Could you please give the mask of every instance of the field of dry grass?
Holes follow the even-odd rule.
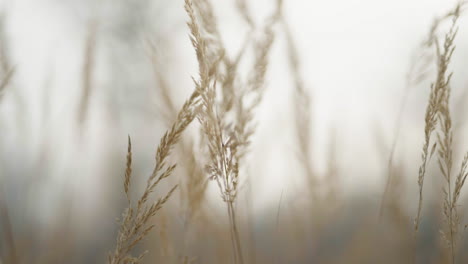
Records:
[[[467,209],[465,183],[468,173],[468,146],[461,146],[454,115],[467,117],[452,94],[452,59],[457,56],[456,41],[459,21],[465,16],[466,2],[460,2],[435,18],[412,58],[408,58],[410,64],[402,97],[395,109],[396,120],[389,118],[395,129],[384,133],[390,136],[389,142],[377,142],[383,169],[383,185],[372,199],[363,194],[346,194],[341,180],[348,170],[340,165],[340,144],[331,128],[327,152],[320,154],[327,166],[320,169],[316,166],[313,135],[315,96],[303,75],[301,51],[283,8],[283,0],[272,1],[271,13],[259,20],[247,0],[234,0],[235,13],[244,25],[238,46],[234,49],[226,43],[219,25],[223,17],[217,15],[211,0],[184,0],[187,36],[186,40],[191,46],[198,71],[191,73],[192,83],[185,90],[183,98],[175,95],[180,88],[173,85],[173,76],[185,75],[184,71],[169,75],[157,43],[149,38],[145,43],[155,85],[152,89],[157,101],[157,115],[165,125],[165,132],[158,134],[153,158],[144,157],[138,149],[150,144],[127,132],[108,164],[104,164],[100,181],[103,187],[89,190],[99,195],[83,199],[65,187],[61,196],[53,198],[56,209],[42,224],[36,223],[38,218],[26,218],[30,214],[41,214],[42,208],[31,208],[26,194],[49,180],[44,176],[15,190],[7,184],[9,175],[0,177],[0,264],[47,263],[235,263],[468,263],[468,243],[465,232],[468,221],[464,216]],[[258,130],[261,125],[260,110],[269,87],[268,74],[276,61],[270,59],[275,49],[283,58],[286,65],[281,65],[289,83],[283,90],[291,95],[291,119],[295,155],[284,153],[285,166],[290,166],[287,177],[301,178],[301,184],[294,196],[284,197],[283,192],[271,194],[273,206],[262,211],[252,205],[256,197],[254,183],[269,188],[268,176],[258,178],[255,161],[263,157],[254,157]],[[100,20],[95,18],[89,25],[83,48],[79,95],[75,115],[71,117],[72,129],[79,137],[75,151],[66,157],[85,151],[85,160],[91,160],[88,124],[93,120],[93,98],[99,89],[95,79]],[[403,118],[413,87],[427,89],[426,108],[421,120],[424,124],[420,139],[418,171],[409,170],[396,151],[402,134]],[[8,59],[5,39],[1,39],[0,93],[9,97],[14,89],[15,69]],[[73,210],[94,203],[100,208],[99,221],[87,220]],[[30,174],[48,174],[46,166],[50,149],[45,148],[38,160],[41,169],[31,170]],[[79,186],[82,160],[72,158],[70,169],[80,171],[73,176]],[[53,142],[54,138],[45,133],[40,142]],[[360,167],[367,165],[363,157]]]

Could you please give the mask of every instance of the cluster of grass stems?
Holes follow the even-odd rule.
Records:
[[[312,221],[291,220],[290,225],[309,226],[316,231],[326,228],[325,221],[319,221],[322,214],[335,215],[333,203],[339,200],[336,179],[338,174],[334,151],[330,150],[329,167],[324,177],[319,177],[311,150],[312,97],[301,76],[300,57],[291,29],[283,13],[283,0],[277,0],[271,14],[260,23],[253,18],[247,0],[236,0],[237,13],[248,29],[243,37],[242,45],[235,54],[225,47],[211,0],[184,0],[189,36],[198,64],[198,72],[193,78],[193,87],[190,95],[179,109],[171,94],[171,88],[154,57],[154,69],[168,125],[168,129],[160,139],[154,159],[154,167],[141,193],[134,195],[133,146],[129,135],[123,184],[127,205],[121,216],[114,247],[108,254],[107,264],[141,263],[150,250],[139,250],[158,224],[161,251],[168,255],[170,242],[164,222],[168,216],[162,210],[178,191],[184,212],[182,236],[188,236],[188,230],[198,221],[205,222],[221,236],[228,232],[231,256],[221,262],[239,264],[259,262],[249,248],[248,229],[253,233],[253,227],[239,223],[239,199],[240,187],[247,179],[250,144],[256,130],[256,111],[264,95],[270,55],[276,39],[282,36],[285,44],[284,52],[292,79],[296,138],[300,163],[310,195],[306,198],[312,206],[300,210],[309,210]],[[439,170],[434,176],[440,175],[443,180],[440,238],[443,244],[440,263],[461,263],[463,213],[460,209],[460,198],[468,173],[468,151],[457,168],[454,161],[453,124],[451,113],[451,74],[449,67],[455,48],[454,44],[458,29],[457,24],[466,4],[460,1],[452,10],[434,21],[427,37],[417,49],[409,70],[388,153],[386,181],[380,202],[377,227],[386,224],[386,215],[399,219],[406,243],[407,256],[401,258],[411,263],[420,263],[417,252],[423,217],[425,179],[429,176],[428,169],[434,158]],[[402,124],[403,114],[411,88],[428,79],[433,79],[424,118],[424,140],[417,180],[419,195],[412,231],[407,232],[411,217],[403,209],[397,193],[399,174],[395,161],[396,150]],[[92,87],[93,58],[96,39],[96,23],[93,23],[87,40],[83,73],[83,95],[80,100],[78,122],[85,123]],[[217,187],[228,221],[228,230],[220,230],[203,211],[207,190],[211,184]],[[20,263],[14,244],[7,210],[0,200],[0,214],[5,245],[9,245],[0,263]],[[152,198],[153,193],[158,192],[163,182],[171,184],[176,172],[185,178],[177,184],[173,184],[159,199]],[[368,263],[357,261],[366,253],[356,254],[356,249],[341,259],[335,259],[335,263]],[[4,66],[0,89],[1,95],[13,75],[13,67]],[[182,263],[197,262],[197,256],[191,256],[184,245],[178,254]],[[281,195],[276,215],[276,231],[280,237]],[[441,39],[439,33],[442,23],[451,22],[450,26]],[[309,242],[313,258],[319,254],[314,242]],[[432,78],[430,66],[435,61],[437,73]],[[321,231],[311,239],[319,242]],[[242,63],[248,67],[247,73],[241,70]],[[295,230],[297,238],[302,236],[301,231]],[[275,256],[277,263],[282,261],[280,256]],[[378,257],[368,261],[384,261]],[[190,132],[190,125],[199,129]],[[322,189],[329,190],[324,196]],[[157,49],[150,42],[151,49]],[[179,151],[184,155],[175,155]]]

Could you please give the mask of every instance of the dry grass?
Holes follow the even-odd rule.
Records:
[[[420,168],[418,181],[420,190],[420,196],[417,215],[415,222],[415,230],[418,231],[421,215],[421,211],[423,199],[422,193],[427,163],[434,152],[437,152],[438,162],[438,166],[445,182],[443,189],[444,198],[443,205],[443,213],[445,226],[441,227],[441,235],[450,251],[449,255],[452,263],[456,263],[456,249],[458,239],[460,222],[457,203],[466,178],[466,168],[467,158],[466,154],[454,184],[453,177],[453,135],[452,120],[450,110],[450,102],[451,86],[450,81],[453,74],[448,72],[448,68],[455,50],[454,41],[458,31],[457,24],[463,5],[460,3],[447,15],[443,18],[451,17],[452,24],[444,39],[442,47],[441,48],[437,37],[431,37],[429,41],[435,43],[437,63],[437,74],[435,82],[431,85],[431,91],[429,101],[426,112],[425,142],[422,155],[423,161]],[[437,134],[437,139],[432,148],[430,153],[428,152],[431,136],[438,127],[440,128]],[[431,29],[432,36],[435,29]],[[436,20],[436,24],[441,20]]]
[[[468,176],[468,152],[463,158],[458,168],[455,156],[454,129],[451,104],[452,76],[451,68],[459,22],[465,3],[460,1],[451,11],[434,20],[424,41],[416,49],[411,61],[404,89],[387,149],[381,146],[385,182],[381,199],[375,203],[366,197],[347,198],[339,179],[348,173],[340,167],[340,147],[336,127],[329,134],[328,152],[324,154],[327,163],[322,173],[315,165],[313,139],[315,122],[312,110],[316,99],[306,83],[301,67],[301,54],[284,10],[287,1],[277,0],[265,18],[259,19],[247,0],[232,1],[232,7],[246,28],[239,36],[242,40],[235,52],[226,47],[214,0],[184,0],[189,37],[197,62],[197,74],[193,77],[188,98],[179,106],[164,59],[158,56],[158,43],[151,40],[147,42],[159,100],[158,111],[167,125],[167,130],[159,140],[154,159],[154,165],[141,191],[138,184],[140,171],[134,153],[140,146],[128,136],[123,176],[114,181],[124,185],[125,207],[118,222],[117,237],[112,239],[113,248],[107,255],[107,264],[142,263],[358,263],[467,263],[466,242],[463,233],[463,187]],[[299,155],[287,160],[298,160],[299,170],[290,169],[289,174],[298,173],[305,183],[291,199],[284,190],[274,196],[276,206],[264,214],[250,207],[257,194],[252,187],[252,172],[248,166],[261,166],[252,163],[259,120],[258,108],[263,104],[268,87],[269,69],[275,61],[270,59],[276,47],[287,64],[281,69],[292,78],[289,85],[293,101],[290,120],[294,126],[293,141]],[[31,248],[26,242],[29,238],[16,229],[1,191],[0,196],[0,264],[103,262],[104,258],[94,257],[73,258],[73,242],[65,241],[74,225],[68,223],[56,228],[47,243],[50,247],[62,247],[59,254],[21,254]],[[409,164],[397,161],[397,147],[402,129],[405,110],[411,90],[433,77],[424,118],[424,138],[416,186],[407,185],[404,178],[414,179],[414,172],[408,171]],[[78,113],[78,122],[82,125],[90,114],[90,105],[95,89],[94,77],[98,28],[93,24],[86,39]],[[426,178],[434,175],[443,181],[440,210],[425,197],[427,193]],[[9,63],[2,62],[1,95],[10,83],[14,72]],[[407,205],[407,199],[417,206],[414,223]],[[432,62],[436,62],[435,77],[430,70]],[[451,22],[445,33],[441,33],[446,22]],[[96,246],[93,250],[105,253],[103,248]],[[268,187],[269,181],[264,179],[260,184]],[[213,188],[217,195],[210,195]],[[423,208],[431,209],[428,214]],[[418,188],[413,194],[412,187]]]
[[[440,48],[434,33],[439,23],[444,19],[436,19],[432,27],[428,43],[430,44],[434,43],[437,50],[437,62],[438,60],[437,78],[435,82],[431,87],[431,91],[428,105],[426,109],[425,122],[425,142],[423,146],[422,157],[422,163],[419,170],[418,184],[420,189],[418,211],[415,223],[415,230],[417,231],[419,226],[422,206],[424,180],[428,161],[436,150],[437,144],[444,143],[443,150],[439,155],[439,162],[445,162],[446,167],[449,171],[444,170],[441,163],[441,169],[447,177],[451,169],[451,147],[447,146],[451,143],[451,121],[449,117],[448,102],[450,91],[449,85],[451,74],[447,74],[447,68],[454,50],[453,43],[456,34],[453,30],[460,11],[461,6],[457,5],[455,9],[442,18],[453,17],[453,25],[450,31],[446,36],[444,44],[444,49],[442,54],[440,54]],[[438,137],[438,142],[433,144],[429,153],[429,147],[432,135],[435,130],[438,123],[438,115],[443,123],[442,128],[445,137],[445,141]],[[440,155],[446,155],[443,157]],[[440,112],[445,112],[440,114]]]
[[[195,117],[196,110],[198,103],[199,91],[194,91],[188,100],[184,104],[172,126],[164,135],[161,139],[156,151],[155,162],[155,166],[152,173],[148,178],[146,186],[141,196],[137,202],[136,206],[132,205],[129,194],[132,168],[132,157],[130,136],[128,142],[127,165],[125,173],[124,189],[127,197],[129,206],[124,212],[120,221],[120,228],[115,249],[109,256],[108,263],[138,263],[144,255],[144,253],[135,258],[131,254],[131,250],[143,239],[147,236],[154,226],[149,223],[155,215],[162,207],[176,189],[177,185],[172,188],[164,197],[160,198],[155,202],[149,201],[149,196],[161,181],[171,176],[176,167],[176,164],[167,165],[167,160],[171,153],[172,148],[180,139],[182,134]]]
[[[97,29],[98,25],[96,21],[92,21],[94,22],[90,22],[89,30],[85,45],[85,52],[83,65],[82,72],[82,94],[80,100],[78,115],[78,122],[81,126],[85,121],[89,111],[89,107],[92,90],[93,82],[93,76],[95,65],[96,48],[97,36]]]

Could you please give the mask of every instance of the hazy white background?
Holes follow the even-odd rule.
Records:
[[[151,39],[156,43],[161,61],[167,62],[164,67],[178,103],[182,103],[192,88],[190,77],[197,74],[195,59],[188,37],[182,0],[151,1],[11,0],[1,3],[5,13],[10,58],[16,70],[13,86],[7,93],[1,108],[3,152],[8,181],[15,182],[19,193],[31,177],[46,177],[37,182],[30,195],[48,211],[60,202],[65,186],[70,184],[81,199],[78,207],[91,211],[104,209],[108,204],[99,198],[106,190],[109,178],[103,179],[100,175],[116,175],[112,180],[120,184],[128,134],[133,138],[137,165],[142,166],[141,175],[146,175],[153,163],[153,154],[165,126],[158,112],[158,95],[155,88],[146,40]],[[411,53],[426,35],[434,16],[442,14],[452,7],[455,1],[439,0],[359,0],[314,1],[284,0],[286,13],[301,54],[303,77],[313,97],[313,161],[320,170],[324,171],[330,134],[336,130],[340,176],[346,192],[369,193],[369,198],[378,199],[383,187],[386,158],[379,149],[379,144],[389,147]],[[273,52],[265,97],[259,112],[258,126],[248,167],[258,195],[254,206],[261,207],[276,204],[282,191],[289,197],[300,196],[295,190],[300,186],[299,167],[292,157],[296,154],[291,101],[292,89],[285,56],[283,35],[279,33]],[[412,89],[405,113],[402,134],[399,144],[397,162],[407,162],[409,171],[416,175],[423,135],[422,124],[429,84]],[[99,22],[96,72],[87,131],[80,133],[75,121],[81,82],[84,45],[89,23],[95,17]],[[233,10],[233,1],[213,0],[227,47],[237,48],[247,29]],[[468,23],[462,18],[454,61],[454,101],[466,87]],[[272,11],[274,0],[249,0],[250,10],[259,23]],[[116,162],[113,169],[102,165],[109,161]],[[9,189],[13,200],[20,199],[13,190]],[[408,180],[416,185],[416,178]],[[262,180],[269,184],[255,184]],[[37,170],[46,166],[47,170]]]

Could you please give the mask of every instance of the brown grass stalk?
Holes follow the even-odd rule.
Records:
[[[14,264],[20,263],[19,253],[16,247],[16,244],[13,233],[13,229],[10,218],[8,207],[6,203],[6,199],[5,195],[4,184],[0,182],[0,226],[2,229],[3,236],[0,240],[10,250],[5,251],[6,256],[0,256],[0,263],[4,262]],[[13,67],[11,67],[5,53],[6,42],[4,38],[4,29],[5,28],[1,27],[0,42],[0,63],[2,70],[2,79],[0,82],[0,101],[2,101],[6,89],[13,77],[15,71]],[[3,14],[0,18],[0,23],[4,23],[3,18],[4,20]]]
[[[176,164],[167,165],[167,160],[175,144],[179,141],[182,134],[195,117],[196,108],[198,103],[198,92],[194,91],[190,97],[184,104],[172,126],[164,135],[161,139],[156,152],[155,161],[155,166],[152,173],[148,178],[146,187],[135,206],[133,206],[128,191],[129,191],[131,176],[131,143],[130,139],[127,155],[127,166],[125,175],[124,188],[128,199],[129,207],[124,211],[117,239],[117,244],[114,251],[109,255],[108,264],[129,263],[139,263],[144,255],[144,253],[136,257],[131,256],[131,251],[140,241],[144,239],[154,226],[149,222],[168,200],[177,187],[175,186],[163,197],[154,202],[149,202],[149,196],[159,184],[163,180],[171,176],[176,167]]]
[[[193,80],[201,96],[202,105],[198,118],[202,126],[203,133],[206,137],[211,163],[208,167],[210,178],[217,182],[223,201],[226,202],[231,231],[232,244],[235,263],[243,263],[244,260],[236,218],[235,203],[238,190],[239,176],[239,162],[244,155],[249,142],[249,138],[255,132],[252,123],[254,110],[260,102],[263,94],[263,85],[268,62],[267,59],[273,39],[272,27],[275,22],[269,21],[264,29],[265,37],[257,43],[255,60],[252,69],[252,73],[243,89],[234,90],[235,84],[238,79],[237,72],[237,66],[245,48],[243,47],[234,61],[228,58],[220,37],[210,3],[206,1],[197,1],[193,6],[191,1],[186,0],[186,10],[190,18],[188,23],[191,33],[192,43],[196,51],[199,65],[200,80]],[[217,104],[217,92],[218,83],[220,83],[224,105]],[[231,109],[235,111],[235,121],[229,121],[225,115]],[[222,75],[222,65],[227,70],[226,74]],[[210,54],[207,50],[208,46],[212,48]]]
[[[417,233],[420,224],[423,196],[423,192],[424,180],[428,161],[436,149],[437,144],[442,142],[434,143],[430,149],[432,135],[435,130],[438,123],[438,117],[442,107],[448,96],[449,92],[449,83],[451,74],[447,74],[447,67],[453,52],[453,40],[456,34],[453,27],[455,26],[456,19],[452,20],[454,22],[450,31],[446,36],[444,45],[444,49],[441,54],[438,46],[437,39],[434,32],[436,27],[432,27],[428,43],[436,43],[437,53],[437,77],[435,83],[431,85],[431,90],[425,116],[425,127],[424,131],[425,135],[425,142],[422,151],[422,161],[419,170],[418,180],[419,192],[419,197],[417,213],[414,225],[414,228]],[[456,8],[448,14],[453,16],[455,18],[459,17],[462,6],[462,4],[457,4]],[[440,24],[437,19],[435,25]],[[448,133],[446,140],[449,140]],[[448,120],[443,121],[448,123]]]
[[[3,77],[3,78],[0,83],[0,100],[3,96],[5,91],[5,89],[9,84],[10,82],[13,77],[14,73],[14,68],[10,68]]]
[[[78,116],[78,123],[82,126],[87,117],[89,109],[89,103],[91,96],[93,85],[93,74],[95,66],[95,57],[97,41],[97,21],[93,21],[89,24],[88,34],[85,45],[84,59],[82,71],[82,93],[80,98]]]
[[[430,66],[434,56],[431,51],[435,44],[435,40],[437,39],[437,30],[440,28],[441,24],[454,15],[454,11],[452,10],[443,15],[435,18],[425,39],[417,49],[411,61],[410,68],[406,76],[406,81],[403,95],[400,101],[400,105],[395,123],[391,147],[387,164],[387,173],[386,182],[379,210],[379,219],[382,219],[384,208],[387,198],[392,180],[395,154],[396,149],[401,129],[404,111],[411,88],[419,84],[426,79],[430,70]],[[425,174],[425,169],[423,169],[423,174]],[[460,4],[462,8],[464,3]]]
[[[189,138],[183,138],[179,143],[179,152],[183,158],[179,163],[185,170],[181,178],[180,191],[180,199],[184,205],[182,209],[184,217],[182,232],[183,236],[187,237],[191,227],[193,227],[196,219],[203,213],[203,204],[209,181],[205,176],[203,167],[201,166],[196,148],[195,139]],[[177,115],[176,103],[171,95],[171,87],[166,79],[166,75],[163,71],[165,62],[161,61],[157,55],[155,43],[149,42],[151,50],[151,59],[156,80],[158,93],[162,99],[158,101],[161,106],[158,110],[164,113],[163,117],[165,122],[170,123]],[[184,239],[183,247],[180,253],[185,254],[187,244],[192,243],[188,239]],[[204,220],[208,220],[206,217]]]
[[[195,10],[191,0],[185,0],[185,8],[189,18],[188,26],[190,30],[192,44],[196,52],[199,66],[199,80],[194,80],[195,86],[201,97],[201,107],[198,116],[199,122],[201,123],[203,132],[207,139],[210,158],[212,164],[208,166],[209,173],[211,179],[216,181],[223,199],[227,204],[228,213],[231,229],[231,239],[233,250],[234,263],[243,263],[243,256],[238,235],[235,233],[237,229],[232,205],[236,195],[238,179],[238,165],[233,154],[237,151],[236,146],[230,138],[226,135],[222,128],[221,120],[216,105],[216,71],[223,54],[207,54],[207,41],[202,35]],[[204,19],[210,16],[208,12]],[[204,13],[199,14],[202,18]]]
[[[3,198],[3,194],[0,201],[0,221],[1,225],[0,226],[2,229],[3,237],[0,241],[6,246],[6,251],[4,256],[0,256],[0,264],[3,260],[7,264],[20,264],[20,259],[18,253],[19,253],[17,249],[15,240],[14,239],[13,231],[8,210],[7,205],[6,207],[4,196]],[[2,189],[2,193],[4,193],[3,191]]]
[[[403,93],[400,101],[392,135],[390,150],[388,155],[386,180],[384,190],[379,208],[379,222],[381,222],[388,199],[391,186],[392,179],[394,175],[394,163],[395,155],[402,127],[403,118],[410,93],[413,87],[414,87],[427,79],[431,64],[433,61],[433,57],[432,50],[433,44],[425,40],[422,44],[417,47],[415,56],[412,56],[409,69],[405,79],[405,84]],[[435,34],[433,25],[430,31],[430,35]],[[435,24],[438,28],[439,23]],[[435,20],[440,22],[443,20]],[[429,51],[430,47],[432,51]]]
[[[311,145],[310,140],[312,136],[311,131],[311,102],[312,100],[310,92],[306,89],[300,69],[300,62],[298,49],[288,22],[285,17],[283,11],[283,0],[277,0],[279,22],[282,27],[286,42],[286,55],[288,59],[290,71],[293,77],[294,85],[294,115],[300,159],[299,160],[305,172],[309,186],[310,194],[313,200],[317,200],[317,193],[318,181],[315,174],[313,166],[313,160],[310,149]]]
[[[442,51],[441,52],[437,40],[436,43],[438,58],[438,76],[436,85],[436,89],[441,89],[440,94],[441,100],[439,104],[438,118],[441,130],[437,136],[437,143],[439,147],[438,154],[438,162],[440,170],[446,182],[446,186],[443,190],[445,197],[443,208],[443,212],[448,225],[448,230],[444,235],[450,248],[452,263],[455,263],[455,246],[456,240],[455,238],[457,231],[455,219],[456,208],[453,204],[455,194],[452,190],[452,186],[453,148],[452,150],[453,138],[452,121],[450,112],[449,103],[451,89],[450,88],[450,80],[453,73],[447,74],[447,69],[455,49],[454,40],[457,33],[456,23],[460,14],[460,6],[457,6],[454,12],[451,28],[446,35]],[[463,186],[458,186],[459,190]]]
[[[425,167],[428,154],[428,144],[430,135],[438,125],[440,129],[437,134],[437,139],[432,150],[430,156],[434,151],[437,145],[438,166],[445,182],[445,186],[443,189],[444,196],[443,209],[443,216],[447,226],[441,230],[442,237],[446,242],[450,250],[450,256],[452,264],[456,262],[456,246],[459,222],[456,204],[465,181],[466,177],[466,171],[467,155],[464,159],[459,173],[455,180],[455,186],[453,186],[453,177],[452,173],[453,161],[453,135],[452,120],[450,110],[450,95],[451,91],[450,82],[453,73],[448,73],[448,67],[455,49],[454,40],[457,34],[458,29],[456,24],[461,12],[462,5],[460,2],[450,14],[452,15],[452,24],[444,39],[442,48],[437,38],[432,39],[436,46],[437,62],[437,77],[435,82],[431,87],[431,92],[428,107],[426,113],[426,142],[423,148],[423,164],[420,170],[419,182],[420,192],[420,198],[418,208],[418,214],[416,219],[415,230],[417,231],[419,223],[422,203],[422,189],[424,178]]]

